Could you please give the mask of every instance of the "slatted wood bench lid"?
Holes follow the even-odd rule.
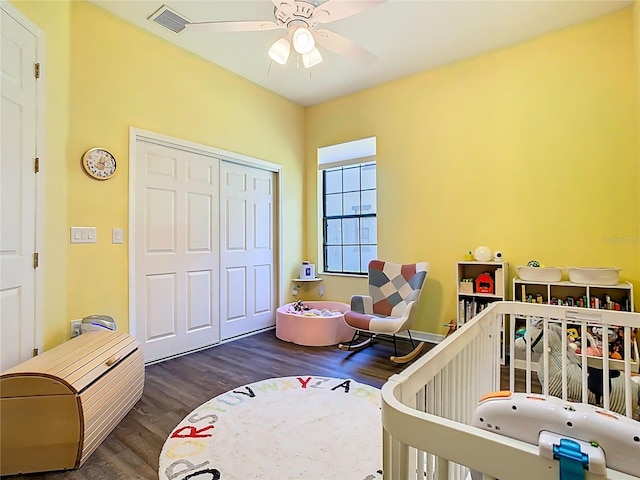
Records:
[[[102,376],[139,347],[138,341],[126,333],[103,330],[85,333],[37,356],[3,372],[0,376],[0,393],[3,398],[46,395],[60,395],[79,394],[93,382]]]

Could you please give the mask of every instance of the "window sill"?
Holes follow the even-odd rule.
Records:
[[[324,272],[319,272],[318,275],[327,276],[343,277],[350,278],[359,278],[364,279],[368,278],[366,273],[360,274],[350,273],[346,273]]]

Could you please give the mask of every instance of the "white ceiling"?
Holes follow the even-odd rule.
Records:
[[[91,0],[97,5],[152,33],[303,106],[309,106],[415,73],[510,45],[632,5],[632,0],[419,0],[392,0],[356,15],[321,26],[349,38],[376,55],[379,59],[369,64],[346,59],[321,48],[324,61],[311,69],[298,68],[293,57],[285,67],[272,62],[267,55],[268,48],[282,34],[282,30],[254,32],[212,32],[203,27],[188,28],[177,34],[147,19],[164,4],[192,22],[215,21],[274,20],[274,5],[271,0]]]

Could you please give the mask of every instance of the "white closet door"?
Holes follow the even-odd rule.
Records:
[[[223,161],[221,165],[221,270],[222,268],[220,297],[221,311],[221,339],[226,339],[275,325],[276,279],[274,256],[275,177],[275,173],[229,162]]]
[[[138,139],[136,145],[135,172],[135,295],[136,336],[143,347],[146,362],[158,360],[215,344],[220,341],[219,320],[219,159],[178,147],[154,144]]]
[[[35,330],[35,284],[34,253],[36,249],[36,180],[34,170],[34,162],[36,155],[36,80],[34,74],[37,44],[36,38],[5,11],[0,8],[1,20],[1,103],[0,218],[0,372],[32,357],[36,345]]]

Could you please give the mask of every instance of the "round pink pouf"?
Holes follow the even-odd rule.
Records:
[[[328,346],[351,340],[355,331],[345,323],[343,315],[329,316],[305,316],[287,312],[292,304],[288,304],[278,308],[276,314],[276,335],[279,339],[305,346]],[[321,301],[306,301],[302,303],[313,309],[321,310],[325,309],[338,311],[344,313],[351,307],[347,304],[341,302]]]

